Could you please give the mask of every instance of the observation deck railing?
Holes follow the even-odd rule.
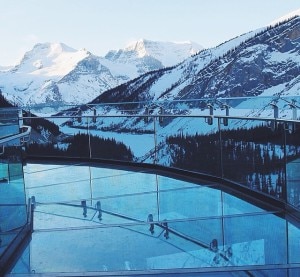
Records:
[[[274,214],[281,214],[283,209],[296,223],[296,230],[292,224],[274,221],[271,214],[251,215],[276,228],[276,222],[279,228],[276,233],[286,232],[278,237],[288,239],[292,247],[283,247],[281,241],[279,249],[290,252],[283,254],[284,263],[267,263],[262,267],[239,267],[231,269],[238,273],[242,270],[278,272],[282,269],[283,274],[288,270],[293,277],[298,273],[300,260],[296,256],[296,235],[290,236],[291,232],[299,233],[300,191],[300,173],[298,166],[300,162],[300,122],[297,115],[298,106],[296,98],[267,98],[211,99],[203,99],[196,101],[162,101],[130,103],[95,103],[79,106],[23,107],[23,115],[19,119],[32,129],[30,139],[25,145],[25,154],[30,158],[48,158],[56,160],[72,158],[85,161],[100,161],[155,165],[182,170],[188,175],[199,174],[203,176],[217,178],[221,182],[228,182],[228,187],[233,186],[235,190],[241,189],[245,193],[252,191],[265,196],[266,201],[279,204]],[[223,222],[223,213],[222,220],[218,218],[197,218],[193,224],[187,219],[183,222],[169,222],[178,228],[185,223],[195,226],[201,221],[213,224]],[[237,226],[239,221],[234,217],[227,217],[226,231],[230,230],[230,226]],[[161,274],[172,274],[172,270],[161,272]],[[181,274],[197,274],[187,270]],[[226,205],[226,201],[221,200],[223,210]],[[159,226],[163,223],[159,220],[154,222]],[[212,269],[205,272],[213,272]]]
[[[299,107],[297,97],[263,97],[245,98],[209,99],[169,101],[114,103],[91,104],[78,106],[37,106],[27,107],[21,119],[34,130],[34,135],[28,144],[27,155],[69,157],[130,161],[131,162],[157,164],[215,176],[233,181],[239,184],[281,200],[296,209],[300,210],[300,187],[297,182],[300,178],[298,167],[300,160],[300,122],[297,115]]]
[[[2,109],[0,112],[0,275],[3,276],[14,264],[17,254],[24,240],[30,236],[32,229],[31,214],[25,200],[25,193],[23,176],[22,161],[21,146],[29,140],[31,130],[30,126],[20,125],[18,111],[15,107],[14,109]]]

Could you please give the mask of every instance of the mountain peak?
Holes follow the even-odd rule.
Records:
[[[139,40],[131,42],[126,46],[124,50],[127,51],[133,51],[137,53],[138,55],[138,57],[143,57],[147,55],[147,45],[151,43],[151,42],[145,39],[139,39]]]
[[[44,43],[38,43],[32,48],[35,49],[50,49],[51,51],[62,52],[75,52],[76,50],[70,47],[63,43],[59,42],[49,43],[51,42],[48,42]]]
[[[30,51],[26,52],[23,58],[24,61],[24,59],[26,60],[31,58],[35,56],[41,56],[52,57],[57,56],[63,53],[69,52],[70,53],[78,51],[70,47],[63,43],[51,43],[47,42],[45,43],[37,43]]]
[[[194,43],[190,41],[174,42],[156,41],[148,40],[143,38],[136,41],[133,41],[128,44],[124,50],[127,51],[135,51],[141,55],[139,56],[144,56],[148,54],[153,54],[153,50],[160,48],[184,48],[185,52],[187,49],[191,55],[195,54],[197,52],[202,49],[203,49],[203,47],[196,43]]]
[[[72,70],[77,63],[85,57],[90,55],[89,51],[83,50],[76,50],[70,47],[63,43],[51,43],[48,42],[44,43],[39,43],[34,46],[30,51],[26,52],[21,61],[17,66],[12,69],[15,71],[26,73],[35,74],[38,72],[43,75],[52,76],[59,76],[67,74],[71,70]]]
[[[189,41],[181,42],[171,42],[153,41],[145,39],[140,39],[130,43],[123,49],[116,51],[110,51],[106,56],[106,58],[111,60],[116,61],[123,63],[129,59],[139,59],[147,57],[150,57],[161,62],[163,66],[167,67],[175,65],[203,49],[203,47],[198,44]]]

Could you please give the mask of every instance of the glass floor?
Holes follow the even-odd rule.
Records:
[[[30,244],[13,270],[15,274],[19,273],[108,272],[168,270],[197,268],[259,266],[274,266],[300,263],[300,228],[280,217],[280,210],[267,211],[223,191],[214,183],[196,184],[156,174],[148,170],[132,171],[119,168],[110,168],[84,164],[47,164],[29,163],[23,167],[27,198],[34,197],[35,201],[34,222],[34,230]],[[294,274],[300,274],[297,269]]]

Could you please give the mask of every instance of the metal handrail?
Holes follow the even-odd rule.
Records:
[[[26,223],[22,226],[21,230],[17,233],[15,237],[9,244],[6,248],[4,252],[0,255],[0,276],[3,276],[9,272],[18,259],[19,258],[19,254],[23,252],[25,248],[28,244],[32,233],[33,231],[33,214],[34,206],[33,199],[29,197],[28,201],[27,212],[27,219]]]
[[[150,114],[146,117],[153,118],[161,117],[166,118],[202,118],[204,119],[208,117],[219,118],[224,118],[236,120],[270,121],[287,122],[293,122],[291,123],[299,122],[299,120],[291,119],[268,117],[257,117],[243,116],[225,115],[213,114],[215,115],[203,114],[199,115],[177,114]],[[50,115],[46,116],[44,115],[40,117],[26,116],[22,117],[23,120],[30,119],[38,119],[36,118],[51,119],[55,118],[64,119],[88,118],[94,118],[92,117],[101,118],[143,118],[147,115],[141,114],[121,114],[123,115],[117,114],[98,114],[96,115],[66,115],[62,116],[54,115]],[[1,139],[0,142],[1,145]]]
[[[14,135],[9,135],[0,139],[0,145],[4,145],[6,143],[15,139],[29,137],[31,132],[31,126],[28,126],[24,125],[20,127],[22,132]]]

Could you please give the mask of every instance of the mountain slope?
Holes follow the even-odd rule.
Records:
[[[142,99],[150,101],[157,100],[197,99],[205,97],[233,97],[275,95],[299,95],[300,89],[299,77],[300,73],[300,17],[296,17],[287,21],[235,39],[212,49],[204,50],[175,67],[147,74],[139,78],[135,81],[106,92],[93,101],[93,103],[109,102],[136,101]]]

